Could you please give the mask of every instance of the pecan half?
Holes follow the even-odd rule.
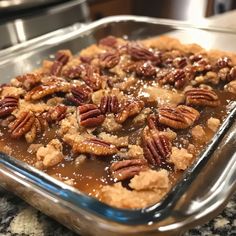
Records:
[[[66,65],[68,62],[71,56],[71,52],[68,50],[60,50],[56,53],[55,60],[60,62],[64,65]]]
[[[189,105],[207,106],[214,107],[218,106],[220,103],[218,96],[214,91],[210,90],[197,88],[193,88],[185,92],[186,98],[186,104]]]
[[[131,43],[128,47],[128,52],[133,60],[148,60],[154,62],[156,66],[157,65],[161,63],[161,62],[159,54],[155,54],[151,51],[140,45],[136,43]]]
[[[228,81],[236,80],[236,66],[235,66],[230,69]]]
[[[45,97],[46,96],[54,94],[58,92],[62,92],[65,93],[70,91],[70,89],[71,85],[69,83],[65,82],[59,82],[61,83],[56,83],[49,85],[40,85],[34,88],[25,95],[25,100],[38,100]]]
[[[116,181],[120,181],[131,178],[138,174],[140,172],[148,169],[148,164],[146,160],[144,159],[133,159],[129,160],[125,160],[114,162],[110,167],[110,169],[112,176],[115,180]]]
[[[52,66],[50,70],[50,74],[53,75],[59,76],[61,73],[63,65],[60,61],[55,61],[52,65]]]
[[[103,37],[100,41],[99,39],[99,45],[105,45],[103,46],[113,47],[113,48],[115,47],[117,43],[117,39],[113,36],[108,36],[104,38]]]
[[[200,115],[198,111],[191,107],[189,107],[184,105],[180,105],[176,107],[160,107],[158,111],[159,111],[159,115],[158,120],[161,124],[168,126],[172,128],[179,129],[184,129],[189,127],[198,119]]]
[[[35,119],[35,117],[33,113],[31,112],[22,112],[16,120],[9,124],[9,131],[12,138],[18,138],[27,133],[31,128],[34,123]]]
[[[144,102],[140,100],[135,100],[133,101],[129,101],[122,107],[120,112],[118,114],[115,119],[117,123],[121,124],[121,123],[125,122],[128,118],[136,115],[140,113],[144,106]]]
[[[189,59],[191,63],[193,63],[199,61],[203,58],[203,55],[199,54],[194,54],[190,56]]]
[[[30,130],[24,135],[27,142],[27,143],[31,143],[34,142],[37,137],[38,136],[42,134],[48,127],[48,124],[46,119],[43,118],[45,117],[39,116],[37,118],[36,116],[33,124]]]
[[[52,64],[51,71],[50,71],[52,75],[54,75],[59,76],[61,73],[63,66],[66,65],[69,60],[69,56],[67,51],[60,50],[62,51],[58,51],[56,55],[54,63]]]
[[[35,86],[39,84],[37,83],[40,83],[42,76],[39,74],[33,73],[29,73],[21,76],[17,76],[16,79],[20,82],[22,83],[22,87],[28,91],[34,87]]]
[[[116,51],[112,52],[106,52],[100,55],[100,65],[103,69],[104,68],[110,69],[114,67],[119,63],[120,59],[119,53]]]
[[[219,78],[223,81],[231,81],[236,79],[236,66],[232,67],[231,69],[227,67],[225,67],[219,70],[218,75]]]
[[[153,114],[152,114],[148,116],[147,119],[147,126],[148,126],[150,130],[154,130],[156,129],[160,131],[161,130],[163,130],[162,124],[159,123],[158,116],[157,116]]]
[[[103,114],[108,113],[116,113],[118,112],[119,104],[117,96],[103,96],[101,100],[100,107],[100,109]]]
[[[99,72],[99,68],[97,68],[93,66],[86,63],[85,63],[80,64],[80,65],[69,68],[63,72],[63,76],[64,76],[71,79],[76,79],[80,78],[81,79],[90,87],[94,90],[97,90],[101,88],[101,82],[102,79]]]
[[[77,120],[80,125],[86,127],[94,127],[99,125],[102,124],[105,119],[105,116],[102,114],[100,109],[94,104],[85,104],[83,105],[78,107],[77,110]]]
[[[231,67],[232,66],[232,62],[230,58],[228,57],[222,57],[218,59],[216,63],[216,66],[220,69],[227,67]]]
[[[156,67],[154,67],[150,61],[145,61],[147,62],[137,62],[136,64],[135,71],[138,76],[144,77],[148,78],[155,77],[156,73]]]
[[[12,97],[13,96],[8,96],[4,98],[0,101],[0,118],[5,117],[9,115],[17,108],[18,104],[18,98]]]
[[[85,63],[90,64],[91,62],[94,58],[93,56],[80,56],[79,58],[82,63]]]
[[[188,62],[186,57],[176,57],[173,61],[173,65],[174,67],[182,69],[183,68],[186,66],[187,66]]]
[[[74,153],[86,153],[100,156],[107,155],[112,155],[118,152],[117,148],[113,145],[109,143],[99,139],[86,139],[86,140],[78,142],[75,142],[72,147]]]
[[[164,135],[157,132],[150,132],[150,134],[148,135],[144,135],[143,140],[143,144],[144,156],[147,161],[154,166],[165,167],[167,166],[167,162],[166,159],[170,156],[171,152],[172,145],[168,138]]]
[[[184,70],[180,69],[174,69],[167,73],[163,73],[163,75],[158,76],[158,83],[162,85],[168,84],[173,86],[178,89],[183,88],[187,81],[187,77]]]
[[[76,105],[76,106],[84,104],[89,102],[91,98],[92,89],[89,87],[85,85],[81,85],[81,86],[72,87],[71,91],[72,95],[73,96],[70,96],[66,99],[69,101]]]
[[[49,123],[56,122],[57,122],[65,118],[66,114],[67,108],[65,105],[61,104],[58,105],[52,108],[50,108],[46,115],[46,119]]]
[[[196,72],[203,72],[208,71],[212,69],[212,67],[208,60],[205,58],[203,58],[193,63],[192,68],[193,71]]]

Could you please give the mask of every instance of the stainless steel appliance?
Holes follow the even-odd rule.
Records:
[[[86,0],[40,0],[0,0],[0,33],[1,37],[0,44],[0,49],[1,49],[20,43],[24,42],[32,38],[42,35],[60,28],[65,27],[71,25],[76,22],[89,22],[89,12]]]
[[[235,1],[231,0],[157,0],[159,1],[153,0],[148,1],[144,0],[135,0],[135,3],[133,7],[134,14],[138,15],[142,15],[156,17],[168,18],[173,19],[193,21],[197,22],[202,18],[211,16],[217,14],[223,13],[230,10],[234,9],[236,5]]]

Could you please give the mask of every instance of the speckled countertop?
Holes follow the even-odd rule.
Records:
[[[0,236],[75,236],[76,234],[72,232],[58,223],[33,208],[26,203],[22,200],[10,193],[4,190],[0,186]],[[208,236],[212,235],[217,236],[236,236],[236,193],[235,193],[225,208],[222,213],[212,220],[206,223],[205,225],[199,226],[186,232],[184,236]],[[236,10],[228,13],[221,15],[213,17],[207,21],[207,25],[212,25],[236,28]]]
[[[0,236],[75,236],[76,234],[72,232],[55,221],[36,210],[20,199],[12,194],[0,188]],[[204,225],[195,228],[188,231],[184,236],[206,236],[210,235],[219,236],[236,236],[236,195],[235,193],[222,213],[214,219]]]

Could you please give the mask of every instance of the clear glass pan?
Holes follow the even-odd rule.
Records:
[[[95,199],[85,195],[77,190],[64,184],[26,164],[4,154],[0,154],[0,185],[13,192],[35,207],[82,235],[156,235],[178,235],[191,227],[209,220],[222,210],[228,199],[234,191],[236,186],[236,154],[235,150],[236,144],[236,104],[234,103],[228,116],[215,136],[199,158],[178,183],[170,192],[163,201],[145,209],[135,210],[123,210],[114,208],[100,202]],[[108,35],[113,35],[121,37],[125,36],[131,39],[141,39],[166,34],[174,36],[187,43],[194,42],[208,49],[214,48],[222,50],[236,51],[236,35],[233,29],[215,29],[202,26],[190,25],[182,22],[144,17],[128,16],[117,16],[103,19],[81,27],[63,29],[58,33],[36,40],[29,41],[19,46],[10,48],[0,52],[0,63],[1,83],[8,82],[12,77],[32,70],[40,65],[42,59],[50,58],[57,50],[67,48],[76,53],[100,39]]]

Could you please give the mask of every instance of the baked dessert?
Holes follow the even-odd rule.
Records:
[[[45,60],[41,67],[30,73],[17,76],[8,84],[2,84],[0,91],[0,121],[1,131],[0,150],[25,162],[72,186],[113,206],[123,208],[142,208],[160,201],[165,196],[181,175],[194,161],[216,132],[226,116],[230,106],[235,106],[236,90],[236,54],[214,50],[208,52],[196,44],[188,45],[182,44],[176,39],[163,36],[136,42],[109,36],[73,56],[69,50],[59,50],[52,61]]]

